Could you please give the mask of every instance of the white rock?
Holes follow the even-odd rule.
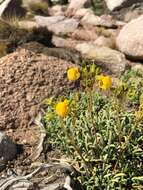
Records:
[[[92,10],[89,8],[82,8],[80,9],[79,9],[75,12],[74,17],[75,18],[81,18],[85,16],[85,15],[91,13],[89,14],[94,14]]]
[[[64,15],[65,9],[66,11],[66,6],[58,5],[54,5],[56,6],[51,6],[53,7],[49,8],[49,15],[52,16],[57,16]]]
[[[143,72],[143,65],[139,63],[134,63],[134,66],[132,66],[132,69],[136,71],[140,71]]]
[[[108,47],[112,49],[113,48],[114,50],[115,46],[115,40],[112,36],[112,39],[111,37],[109,38],[102,36],[101,36],[97,38],[94,42],[95,45]]]
[[[0,5],[0,16],[1,18],[4,14],[4,16],[8,16],[9,18],[13,16],[16,16],[21,17],[25,16],[26,12],[26,11],[23,7],[22,5],[23,1],[11,0],[4,0]]]
[[[118,49],[127,55],[133,58],[143,60],[143,15],[139,17],[138,18],[133,20],[124,26],[121,30],[116,40],[116,42]]]
[[[91,0],[71,0],[66,13],[67,16],[74,16],[77,10],[81,9],[79,8],[85,8],[83,7],[88,8],[91,6]]]
[[[76,50],[77,50],[83,54],[84,55],[88,53],[91,49],[94,49],[95,45],[92,43],[85,43],[87,42],[79,44],[76,46]]]
[[[68,38],[64,39],[64,38],[53,35],[52,39],[52,43],[57,47],[63,47],[75,49],[75,47],[77,44],[78,42],[79,44],[79,40],[77,43],[77,41],[70,38]]]
[[[50,26],[53,24],[55,24],[59,22],[64,20],[66,18],[63,16],[52,16],[48,17],[40,16],[35,16],[35,19],[38,25],[39,24],[41,26],[49,27]]]
[[[109,27],[109,28],[115,26],[116,22],[115,24],[115,20],[113,20],[111,16],[107,15],[104,15],[100,17],[95,15],[91,13],[89,13],[85,15],[81,20],[81,24],[84,25],[100,26]]]
[[[66,34],[71,33],[78,27],[79,23],[76,19],[70,18],[69,19],[64,17],[65,16],[58,16],[48,17],[36,16],[35,19],[38,25],[40,26],[47,27],[47,29],[58,35],[62,34],[62,35]]]
[[[128,7],[134,4],[135,3],[142,2],[142,0],[105,0],[107,6],[110,11],[114,11],[115,9],[120,8],[123,4],[123,7]]]
[[[106,3],[109,10],[113,11],[115,8],[119,7],[126,1],[128,0],[105,0]]]
[[[5,0],[0,6],[0,18],[2,16],[5,10],[8,6],[11,1],[12,0]]]
[[[35,21],[22,20],[18,22],[18,26],[21,28],[27,29],[31,29],[39,26],[37,24]]]

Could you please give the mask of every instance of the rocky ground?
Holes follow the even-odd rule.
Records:
[[[49,6],[45,15],[39,15],[39,12],[33,15],[29,1],[24,5],[30,17],[22,18],[20,21],[16,19],[18,23],[18,31],[24,31],[19,33],[8,32],[6,37],[3,37],[2,23],[6,23],[6,32],[13,21],[6,20],[6,15],[13,14],[12,10],[14,5],[17,14],[19,9],[20,4],[16,3],[13,5],[10,0],[5,0],[0,6],[1,25],[0,30],[1,37],[0,42],[0,56],[0,129],[2,134],[0,138],[0,165],[1,175],[0,190],[12,189],[16,190],[21,189],[35,189],[52,190],[66,188],[67,190],[76,189],[80,189],[80,185],[76,183],[71,188],[71,173],[77,174],[70,165],[63,164],[59,161],[66,159],[58,152],[50,151],[50,146],[44,147],[44,141],[46,137],[40,130],[44,130],[39,118],[43,111],[43,100],[49,96],[63,94],[75,89],[79,88],[79,84],[68,82],[66,78],[66,72],[69,67],[75,65],[80,67],[81,61],[85,60],[89,63],[93,62],[103,68],[103,71],[110,73],[115,79],[128,68],[138,69],[142,70],[143,52],[143,36],[142,32],[143,26],[143,18],[142,14],[143,10],[142,2],[138,1],[130,3],[126,0],[117,1],[107,0],[105,2],[110,14],[106,14],[99,16],[95,15],[91,7],[91,2],[88,0],[79,1],[74,0],[70,2],[68,6],[62,5]],[[33,31],[33,27],[46,29],[46,33],[41,34]],[[10,46],[15,47],[9,50],[4,44]],[[29,176],[29,175],[35,168],[39,168]],[[41,181],[44,177],[48,181]],[[6,138],[3,132],[9,136]],[[16,37],[11,39],[12,34]],[[18,176],[26,176],[26,177],[19,178]],[[52,173],[48,171],[52,168]],[[59,170],[61,174],[57,174]],[[24,10],[23,14],[26,14]]]

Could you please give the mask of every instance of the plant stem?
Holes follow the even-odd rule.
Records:
[[[68,132],[64,125],[63,118],[61,121],[61,125],[63,129],[65,134],[68,138],[69,139],[71,144],[74,148],[80,157],[81,159],[84,163],[87,169],[89,169],[86,161],[82,154],[80,149],[76,143],[74,139],[73,134],[70,132],[69,134]],[[87,171],[88,173],[88,170]]]

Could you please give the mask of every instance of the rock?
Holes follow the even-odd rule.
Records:
[[[139,63],[134,63],[134,65],[132,65],[132,69],[135,70],[143,72],[143,64]]]
[[[135,3],[130,6],[123,6],[122,8],[112,11],[111,14],[115,16],[113,17],[116,18],[116,19],[124,22],[128,22],[135,18],[138,18],[135,16],[139,15],[139,16],[143,14],[143,1],[137,3]]]
[[[57,23],[64,20],[65,18],[65,16],[52,16],[48,17],[40,16],[35,16],[35,19],[37,23],[38,24],[42,27],[45,27],[46,25],[47,28],[54,24],[58,24]]]
[[[132,20],[137,18],[143,14],[143,6],[142,9],[137,9],[128,11],[125,15],[124,18],[125,23],[126,22],[130,22]]]
[[[135,59],[143,60],[143,27],[143,16],[141,16],[136,19],[133,20],[124,26],[121,30],[117,38],[116,42],[118,49],[124,53],[128,56]]]
[[[70,19],[65,19],[65,20],[58,23],[52,26],[51,25],[51,30],[50,28],[48,29],[54,32],[54,33],[58,35],[61,34],[63,35],[74,32],[77,28],[79,24],[79,22],[72,18]]]
[[[21,17],[25,16],[26,12],[26,11],[22,6],[22,1],[16,0],[7,0],[3,1],[0,5],[0,17],[5,16],[9,18],[12,16],[16,16]]]
[[[113,11],[119,9],[123,7],[126,8],[124,7],[128,7],[134,4],[134,3],[138,3],[143,1],[141,0],[105,0],[107,6],[110,11]]]
[[[11,0],[5,0],[0,6],[0,18],[2,16],[4,12]]]
[[[104,69],[108,69],[110,71],[115,74],[121,74],[125,69],[125,67],[127,62],[125,58],[124,54],[121,53],[115,50],[113,50],[107,47],[97,46],[93,44],[84,43],[82,44],[78,44],[76,47],[76,49],[82,53],[85,58],[93,60],[103,67]]]
[[[16,156],[17,152],[17,148],[16,144],[13,143],[11,139],[7,138],[9,137],[7,136],[2,132],[0,132],[0,171],[2,170],[7,162],[13,160]]]
[[[48,28],[47,29],[51,31],[57,35],[63,35],[71,33],[75,31],[79,24],[79,23],[76,19],[72,18],[68,19],[63,16],[58,16],[48,17],[36,16],[35,18],[37,23],[39,26],[39,27],[43,26]]]
[[[108,32],[107,38],[108,37],[118,38],[117,37],[120,31],[120,29],[108,29],[106,33],[105,31],[106,34]],[[104,36],[104,31],[103,34]],[[106,38],[106,35],[105,36]]]
[[[77,51],[75,49],[59,48],[55,47],[57,48],[44,48],[43,50],[45,54],[49,55],[49,54],[54,57],[60,57],[58,58],[63,59],[70,62],[77,64],[77,65],[81,63],[81,54]]]
[[[120,31],[120,29],[113,29],[101,27],[86,27],[84,27],[88,29],[89,28],[89,30],[94,31],[92,32],[97,33],[98,36],[103,36],[108,38],[112,37],[116,38],[118,34]]]
[[[91,6],[91,0],[71,0],[67,10],[66,12],[66,16],[70,17],[75,15],[76,11],[81,8],[85,8],[83,7],[88,8]]]
[[[112,49],[115,49],[115,45],[116,41],[115,43],[115,38],[112,37],[111,39],[111,37],[109,38],[102,36],[101,36],[97,38],[94,42],[95,45],[108,47]]]
[[[111,16],[107,15],[103,15],[100,17],[93,14],[89,14],[91,13],[87,14],[81,19],[81,23],[84,27],[84,25],[101,26],[110,28],[115,27],[116,23],[115,20],[113,20]]]
[[[82,8],[80,9],[79,9],[75,12],[74,17],[75,18],[81,19],[83,17],[87,14],[94,14],[92,10],[89,8]]]
[[[107,6],[110,11],[112,11],[119,7],[126,1],[128,0],[105,0]]]
[[[98,37],[97,33],[92,30],[84,29],[77,29],[72,33],[71,37],[78,40],[91,41],[93,41],[97,39]]]
[[[18,22],[18,26],[23,29],[31,29],[37,27],[38,29],[38,24],[34,21],[22,20]]]
[[[55,45],[57,47],[63,47],[75,49],[76,45],[80,42],[79,41],[71,39],[72,38],[68,38],[64,39],[64,38],[53,35],[52,41],[53,45]]]
[[[63,16],[66,9],[66,6],[58,5],[54,5],[56,6],[51,6],[53,7],[49,8],[49,15],[52,16],[61,16],[59,15]]]
[[[92,49],[94,49],[95,45],[91,42],[87,43],[81,43],[76,46],[76,50],[77,50],[83,55],[87,55],[88,52]]]
[[[120,28],[124,26],[126,23],[127,22],[116,20],[116,26]]]

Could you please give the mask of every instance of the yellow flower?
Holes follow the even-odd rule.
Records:
[[[56,106],[55,110],[58,115],[63,118],[67,116],[69,111],[68,102],[68,100],[64,100],[63,102],[58,102]]]
[[[98,84],[101,89],[106,90],[110,88],[111,88],[112,84],[112,80],[111,77],[107,76],[99,75],[101,76],[97,76],[97,80],[100,82]]]
[[[79,68],[77,67],[73,67],[69,69],[68,68],[67,75],[68,79],[72,81],[78,80],[80,76]]]

